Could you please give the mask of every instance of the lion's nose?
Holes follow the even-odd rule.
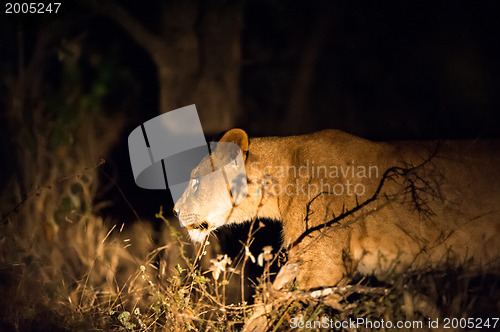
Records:
[[[174,205],[173,212],[174,216],[177,217],[178,217],[179,211]]]

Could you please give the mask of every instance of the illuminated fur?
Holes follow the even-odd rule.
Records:
[[[374,273],[382,278],[387,272],[460,264],[468,262],[467,266],[487,268],[496,265],[500,252],[500,149],[498,142],[473,141],[379,143],[369,141],[335,130],[328,130],[300,136],[255,138],[249,139],[246,133],[238,128],[225,133],[220,142],[233,142],[240,146],[243,153],[248,181],[248,196],[231,210],[231,200],[202,180],[194,180],[175,207],[181,220],[198,213],[208,217],[187,227],[193,241],[202,241],[211,230],[227,224],[240,223],[257,218],[267,218],[282,221],[284,245],[289,248],[288,266],[298,267],[280,275],[278,289],[296,277],[300,289],[345,283],[355,271],[365,274]],[[192,173],[194,179],[202,167],[207,168],[210,160],[206,159]]]

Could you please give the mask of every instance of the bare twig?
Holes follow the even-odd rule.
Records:
[[[372,203],[378,199],[383,187],[387,180],[391,180],[395,181],[395,177],[403,177],[405,181],[409,182],[409,187],[403,186],[407,190],[409,190],[412,195],[412,200],[416,206],[417,210],[425,215],[429,216],[433,214],[426,203],[419,195],[420,192],[425,192],[431,188],[431,194],[435,194],[435,193],[427,182],[417,174],[413,180],[411,176],[415,174],[417,169],[421,168],[428,163],[437,154],[437,148],[429,158],[425,160],[419,165],[412,167],[400,167],[396,166],[390,168],[385,171],[379,184],[375,192],[372,196],[362,203],[357,205],[353,208],[343,212],[338,216],[328,221],[313,227],[306,229],[290,246],[290,248],[295,247],[303,241],[306,237],[314,232],[322,230],[335,224],[338,224],[347,217],[352,215]],[[308,223],[310,212],[310,206],[312,202],[320,196],[331,193],[327,192],[321,192],[312,199],[307,205],[306,224]],[[420,181],[424,183],[423,187],[416,186],[416,181]]]

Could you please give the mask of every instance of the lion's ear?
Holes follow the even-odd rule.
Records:
[[[248,154],[249,146],[249,142],[247,133],[244,130],[236,128],[230,130],[226,132],[220,140],[220,142],[228,142],[236,144],[241,148],[243,156],[245,159],[247,152]]]

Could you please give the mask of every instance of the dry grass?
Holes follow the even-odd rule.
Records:
[[[394,275],[383,284],[371,278],[359,280],[347,287],[335,287],[321,293],[294,291],[276,293],[270,287],[269,266],[276,255],[264,253],[260,260],[265,266],[265,273],[254,291],[257,305],[224,303],[228,292],[240,292],[231,283],[239,284],[241,267],[246,264],[258,264],[244,249],[253,239],[244,244],[241,256],[232,262],[225,255],[211,260],[209,265],[201,263],[209,247],[205,246],[194,252],[181,233],[160,211],[156,217],[165,225],[162,229],[164,245],[155,249],[145,234],[152,231],[146,227],[140,231],[136,228],[117,225],[89,212],[74,220],[67,218],[59,226],[57,234],[50,242],[43,233],[31,237],[29,242],[16,230],[15,213],[3,227],[1,280],[2,330],[37,331],[207,331],[225,331],[240,330],[259,307],[267,306],[266,323],[269,330],[289,330],[291,321],[320,322],[325,319],[339,321],[361,318],[374,321],[419,321],[447,317],[498,317],[499,279],[489,274],[468,275],[458,270],[422,271],[417,274]]]

